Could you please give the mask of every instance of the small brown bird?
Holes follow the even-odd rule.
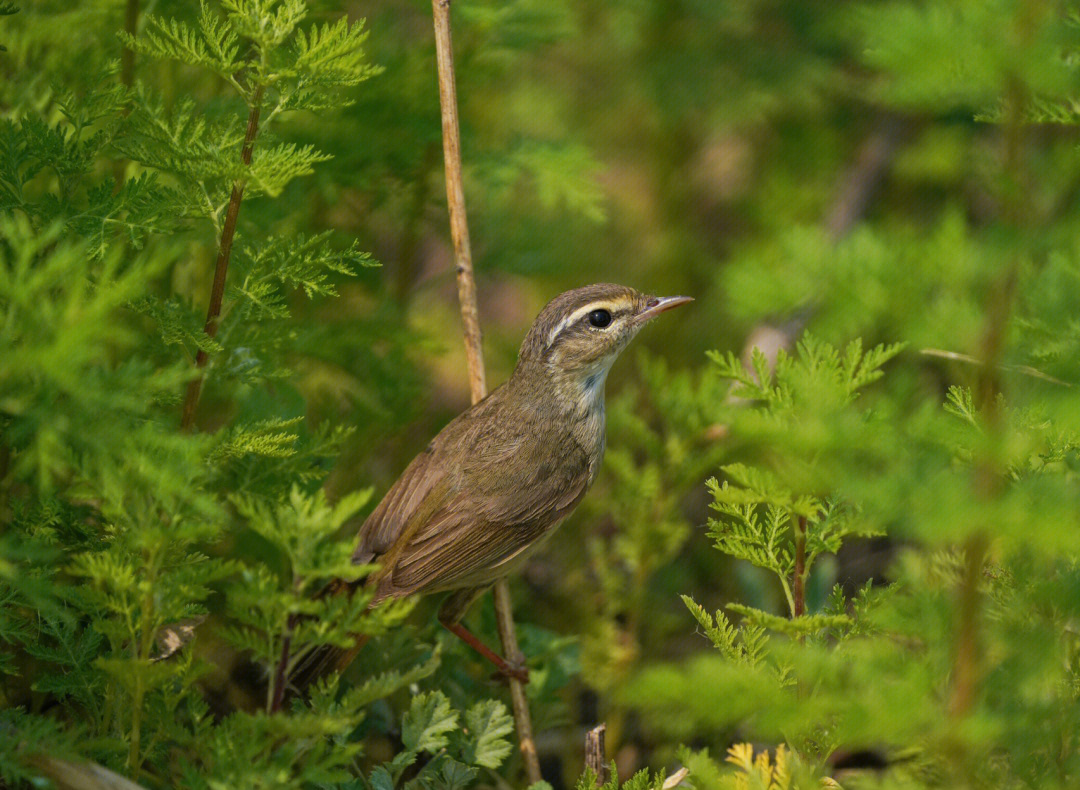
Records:
[[[492,652],[459,622],[470,604],[494,582],[516,569],[576,507],[597,475],[605,445],[605,379],[615,359],[646,322],[663,312],[692,300],[684,296],[656,298],[619,285],[595,284],[559,294],[540,312],[521,345],[517,366],[508,381],[449,423],[408,466],[360,528],[354,562],[379,564],[379,570],[364,583],[375,592],[374,602],[413,594],[452,591],[440,610],[439,621],[495,664],[502,673],[527,681],[527,672]],[[347,665],[363,643],[360,639],[354,650],[327,650],[305,662],[300,671],[304,676]]]

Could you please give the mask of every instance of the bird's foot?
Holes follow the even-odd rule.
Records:
[[[502,666],[497,665],[497,670],[495,677],[505,682],[514,679],[526,686],[530,681],[530,673],[524,656],[519,655],[517,658],[506,658],[502,660]]]
[[[496,653],[458,622],[440,620],[442,625],[457,636],[495,666],[497,670],[497,676],[506,679],[513,678],[524,684],[529,683],[529,673],[524,656],[520,655],[514,659],[506,659]]]

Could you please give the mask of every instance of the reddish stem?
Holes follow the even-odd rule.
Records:
[[[217,333],[228,269],[240,205],[242,200],[246,182],[239,178],[234,183],[222,231],[204,332],[212,339]],[[204,378],[202,372],[208,360],[208,353],[203,349],[198,349],[195,364],[199,374],[188,385],[183,406],[181,428],[188,429],[193,424]],[[264,87],[259,85],[252,96],[251,108],[241,154],[242,163],[250,167],[254,141],[257,135]]]

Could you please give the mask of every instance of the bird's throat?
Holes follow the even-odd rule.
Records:
[[[558,409],[581,418],[600,421],[601,426],[604,418],[605,387],[608,374],[614,361],[614,355],[609,359],[605,359],[585,369],[566,370],[555,367],[549,368],[549,379],[552,389],[552,395],[558,403]]]

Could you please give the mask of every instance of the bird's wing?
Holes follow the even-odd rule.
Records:
[[[533,463],[530,456],[538,451],[537,443],[513,436],[486,437],[472,446],[466,469],[452,463],[446,448],[455,446],[460,437],[440,435],[427,450],[416,457],[361,527],[354,562],[379,562],[376,586],[379,596],[408,594],[415,591],[452,589],[472,582],[483,583],[499,575],[498,568],[527,548],[573,509],[587,489],[588,477],[570,472],[581,464],[557,464],[554,469]],[[576,445],[566,448],[563,454],[582,452]]]
[[[516,479],[514,489],[503,492],[470,493],[463,491],[416,530],[396,558],[388,577],[386,592],[404,593],[426,589],[439,590],[488,583],[501,575],[502,568],[540,538],[571,512],[587,491],[587,476],[553,473],[532,479]]]
[[[358,564],[369,562],[376,558],[389,553],[402,536],[415,530],[445,506],[453,495],[447,469],[430,447],[415,458],[389,490],[376,508],[367,518],[359,530],[357,547],[352,560]]]

